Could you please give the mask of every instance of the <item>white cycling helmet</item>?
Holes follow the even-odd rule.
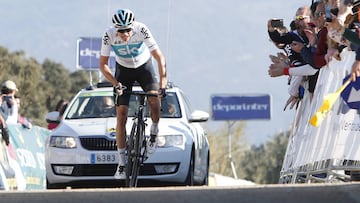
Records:
[[[135,18],[134,19],[134,15],[132,11],[127,9],[119,9],[113,16],[112,21],[115,25],[115,27],[122,29],[124,29],[131,28]]]

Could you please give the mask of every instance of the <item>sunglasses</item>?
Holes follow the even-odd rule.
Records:
[[[122,33],[127,33],[133,30],[130,28],[126,29],[118,29],[117,32],[124,34]]]
[[[300,20],[301,21],[305,19],[305,18],[309,18],[309,16],[308,16],[298,15],[300,16],[295,16],[295,20]]]
[[[314,18],[315,16],[317,18],[322,16],[323,15],[325,14],[322,12],[315,12],[314,14]]]

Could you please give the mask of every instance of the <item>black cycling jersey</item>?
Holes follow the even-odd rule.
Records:
[[[307,64],[304,60],[301,55],[301,53],[298,53],[292,50],[290,44],[294,41],[302,42],[306,45],[308,44],[308,40],[306,36],[301,36],[295,31],[289,32],[282,34],[276,30],[272,32],[268,32],[271,40],[276,43],[283,44],[285,45],[284,50],[290,61],[291,65],[295,67],[300,66]]]

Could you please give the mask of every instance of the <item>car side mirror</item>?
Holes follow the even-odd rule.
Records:
[[[189,122],[204,122],[208,120],[209,118],[209,114],[207,112],[199,110],[195,110],[191,115],[191,119],[190,117]]]
[[[47,113],[45,118],[47,123],[60,123],[59,114],[59,112],[58,111],[55,111]]]

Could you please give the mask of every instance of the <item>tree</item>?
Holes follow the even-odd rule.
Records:
[[[6,80],[11,80],[15,82],[19,90],[18,94],[21,98],[21,103],[20,114],[31,119],[34,125],[46,127],[45,116],[48,112],[55,110],[56,103],[61,99],[65,99],[70,100],[79,90],[88,86],[89,85],[88,72],[80,70],[70,73],[62,64],[54,62],[47,58],[42,65],[33,58],[28,58],[24,51],[18,51],[11,53],[5,48],[0,46],[0,66],[1,70],[0,75],[0,81],[1,83]],[[94,82],[97,82],[98,77],[94,77]]]
[[[280,133],[276,135],[273,139],[259,146],[254,145],[248,150],[244,151],[239,162],[239,173],[242,178],[261,184],[273,184],[278,183],[283,160],[285,155],[289,136],[290,132],[285,133]]]
[[[1,48],[0,62],[1,72],[0,78],[2,82],[6,80],[13,80],[17,85],[17,87],[20,91],[16,94],[21,94],[21,99],[22,103],[20,113],[26,116],[33,116],[30,118],[34,118],[35,123],[39,117],[43,116],[42,112],[46,111],[46,106],[44,107],[41,102],[38,102],[40,98],[39,93],[41,94],[43,87],[38,83],[42,81],[42,71],[41,66],[35,59],[26,57],[25,52],[21,51],[16,52],[12,53],[8,53],[8,50],[5,48]],[[31,106],[33,108],[23,108],[27,106]]]
[[[72,94],[72,95],[76,94],[79,90],[79,86],[80,87],[84,88],[89,86],[91,82],[89,79],[91,77],[93,80],[91,85],[93,85],[99,82],[99,77],[94,74],[95,71],[87,71],[79,70],[70,74],[71,82],[71,87],[70,91]]]
[[[71,93],[69,91],[71,87],[71,80],[69,80],[69,71],[64,68],[62,64],[57,63],[53,62],[48,59],[46,59],[42,65],[44,82],[42,86],[47,84],[47,88],[43,90],[45,95],[47,109],[55,110],[55,106],[59,100],[64,99],[68,99],[71,97]]]
[[[226,128],[222,129],[217,132],[208,132],[208,136],[210,147],[211,154],[210,167],[210,171],[218,173],[223,175],[230,176],[234,175],[231,169],[230,165],[229,152],[231,152],[232,156],[232,160],[236,162],[239,158],[239,155],[242,150],[248,146],[247,141],[244,136],[244,130],[245,122],[237,122],[233,124],[228,121]],[[229,149],[229,137],[230,133],[232,142],[231,145],[231,149]]]
[[[250,146],[244,136],[244,130],[245,122],[236,122],[229,131],[229,124],[223,129],[216,132],[208,132],[208,137],[210,145],[211,156],[210,165],[210,171],[212,172],[221,174],[226,176],[235,177],[231,169],[229,156],[229,138],[228,140],[229,133],[232,133],[232,138],[231,149],[232,159],[235,163],[236,173],[239,178],[255,182],[261,184],[271,184],[278,183],[283,160],[286,150],[288,140],[289,132],[285,133],[280,133],[276,135],[270,140],[264,144],[258,146],[254,145]]]

